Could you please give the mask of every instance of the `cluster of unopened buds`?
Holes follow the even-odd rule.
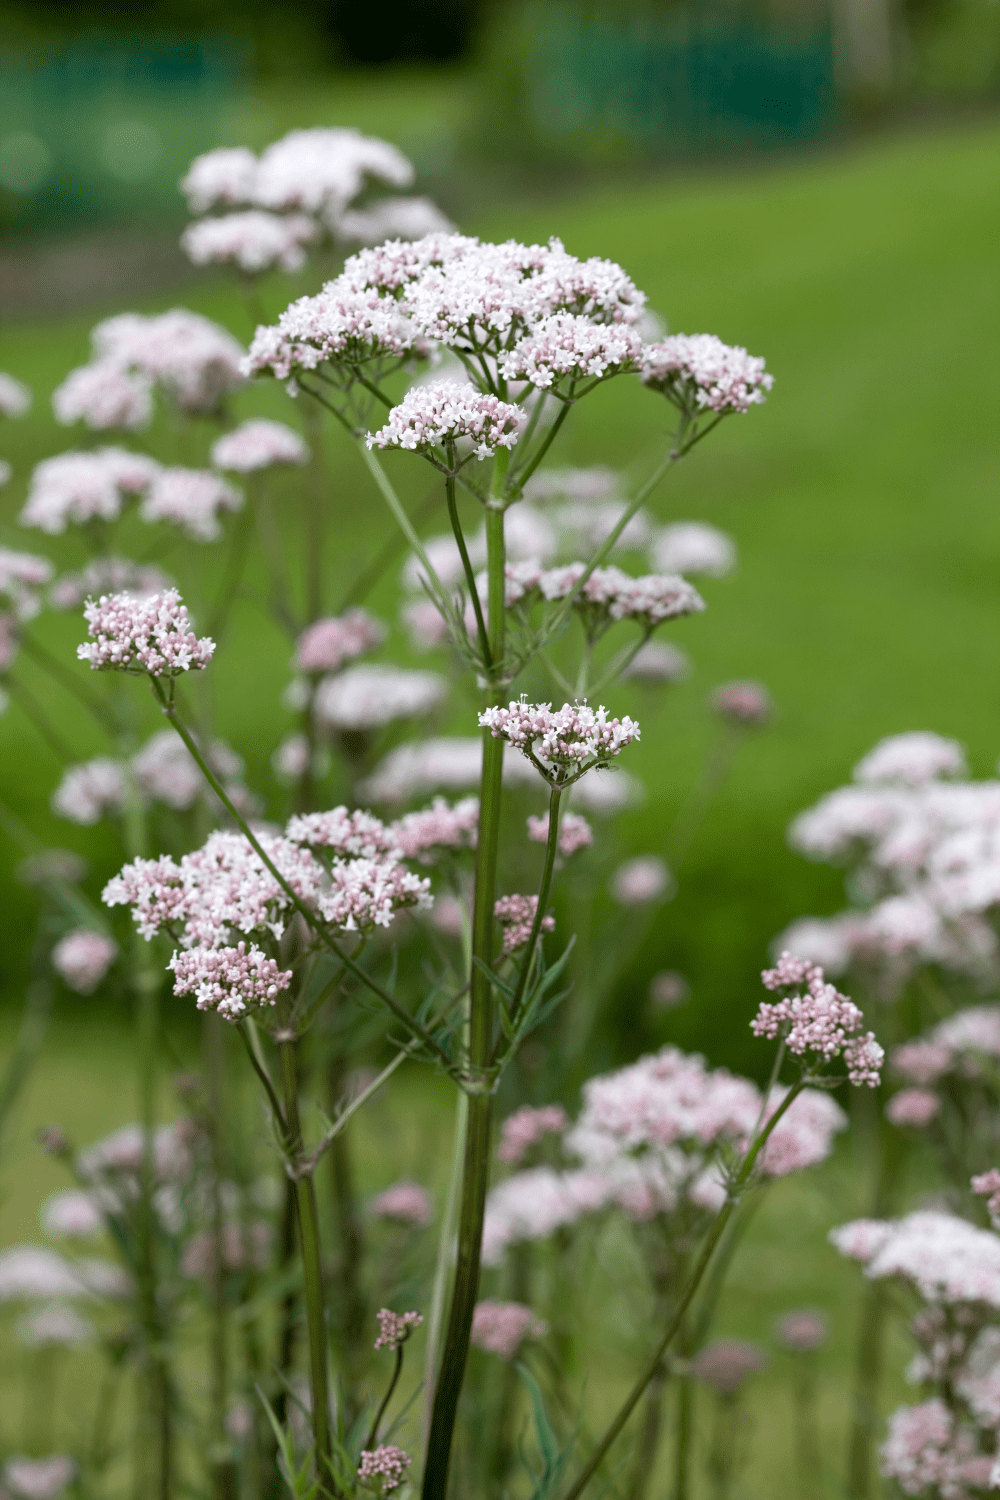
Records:
[[[402,1314],[398,1314],[388,1309],[382,1308],[377,1315],[380,1331],[374,1345],[375,1350],[384,1349],[395,1350],[401,1346],[423,1322],[423,1315],[416,1311],[410,1311]]]

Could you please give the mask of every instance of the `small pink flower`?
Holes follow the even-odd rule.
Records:
[[[773,376],[765,372],[763,358],[750,356],[743,347],[726,345],[715,336],[676,334],[645,349],[642,377],[647,386],[660,391],[683,410],[693,415],[705,410],[721,413],[746,413],[751,405],[763,403],[773,384]]]
[[[395,448],[432,454],[445,445],[469,441],[476,459],[484,459],[493,455],[501,447],[511,449],[516,444],[523,415],[521,409],[494,396],[481,394],[472,386],[445,380],[412,387],[400,403],[390,411],[386,424],[378,432],[367,434],[367,447]]]
[[[88,929],[79,929],[68,934],[55,945],[52,952],[52,964],[69,988],[81,994],[91,994],[100,983],[118,954],[117,944],[104,934]]]
[[[424,1227],[430,1222],[433,1214],[431,1198],[426,1189],[419,1184],[408,1181],[401,1181],[392,1185],[370,1200],[367,1206],[368,1213],[374,1217],[395,1221],[417,1227]]]
[[[486,1352],[495,1354],[507,1361],[513,1360],[524,1340],[543,1338],[548,1331],[548,1326],[527,1306],[514,1302],[503,1302],[487,1299],[477,1303],[474,1310],[471,1337],[471,1342]]]
[[[517,1165],[528,1151],[547,1134],[560,1134],[569,1127],[569,1119],[564,1109],[559,1104],[539,1107],[523,1106],[503,1122],[497,1156],[499,1160],[509,1165]]]
[[[901,1127],[923,1128],[940,1112],[940,1100],[934,1092],[924,1089],[910,1088],[901,1090],[888,1101],[885,1110],[886,1118],[894,1125]]]
[[[362,1450],[357,1473],[359,1483],[383,1495],[398,1488],[405,1478],[412,1461],[405,1451],[394,1445],[381,1445],[374,1450]]]
[[[423,1315],[416,1311],[410,1311],[402,1314],[398,1314],[388,1309],[382,1308],[377,1315],[380,1331],[374,1345],[375,1350],[383,1348],[394,1350],[409,1339],[410,1335],[423,1323]]]
[[[494,915],[503,929],[503,950],[505,954],[511,953],[529,941],[537,907],[538,896],[512,895],[496,900],[494,907]],[[542,919],[540,931],[549,932],[554,931],[555,923],[554,917],[546,915]]]
[[[317,621],[306,629],[297,641],[294,662],[295,669],[304,673],[331,673],[339,671],[345,662],[377,647],[385,638],[386,628],[363,608],[347,610],[343,616],[326,618]]]

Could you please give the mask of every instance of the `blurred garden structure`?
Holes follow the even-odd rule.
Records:
[[[379,99],[398,115],[406,99],[410,119],[404,143],[430,190],[456,218],[478,199],[500,166],[507,175],[603,167],[611,163],[701,161],[812,145],[877,112],[996,97],[1000,86],[1000,7],[992,0],[562,0],[440,0],[383,8],[385,39],[366,43],[344,5],[311,6],[300,0],[278,11],[271,0],[244,7],[222,0],[196,16],[165,0],[143,15],[143,28],[114,4],[93,13],[84,0],[25,8],[0,0],[0,239],[126,223],[133,227],[164,225],[183,216],[177,178],[194,154],[253,134],[252,121],[288,113],[290,82],[310,124],[356,123],[360,96],[375,117]]]

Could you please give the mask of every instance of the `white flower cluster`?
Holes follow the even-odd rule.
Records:
[[[151,420],[153,389],[160,389],[184,414],[216,414],[226,396],[244,382],[239,367],[244,350],[226,329],[200,315],[182,308],[157,315],[121,314],[101,322],[92,330],[92,360],[72,373],[53,394],[53,409],[58,421],[67,426],[82,420],[90,429],[141,428]]]
[[[749,355],[745,348],[727,345],[713,335],[689,335],[677,334],[645,349],[642,376],[645,385],[662,392],[683,411],[693,416],[706,409],[718,413],[746,413],[752,405],[764,403],[775,378],[765,371],[763,358]]]
[[[893,994],[919,964],[934,963],[959,972],[988,976],[996,972],[999,953],[990,915],[1000,903],[1000,780],[968,781],[963,748],[953,740],[922,731],[883,739],[855,768],[855,783],[831,793],[793,822],[789,836],[793,845],[811,858],[854,866],[853,889],[872,891],[872,905],[847,911],[827,920],[807,919],[789,929],[780,942],[802,956],[818,960],[822,951],[831,973],[841,972],[854,962],[871,967]]]
[[[386,142],[349,129],[319,128],[294,131],[265,149],[258,159],[248,148],[221,148],[197,157],[180,185],[195,215],[215,214],[192,223],[182,235],[181,246],[195,264],[230,263],[252,276],[276,266],[289,273],[301,269],[306,259],[305,246],[327,236],[346,244],[374,244],[386,239],[414,240],[452,227],[446,217],[426,197],[391,197],[355,203],[372,181],[403,189],[413,181],[413,166],[399,150]]]
[[[480,394],[472,385],[449,381],[413,386],[400,404],[392,409],[385,425],[367,438],[368,447],[397,448],[429,454],[449,445],[469,445],[474,456],[481,460],[493,455],[501,447],[511,449],[517,441],[524,414],[520,408],[491,395]]]
[[[581,1113],[562,1139],[565,1152],[575,1164],[559,1170],[547,1165],[518,1172],[490,1190],[484,1227],[483,1256],[486,1265],[499,1264],[509,1246],[523,1240],[541,1239],[591,1213],[615,1206],[637,1223],[672,1214],[684,1205],[714,1214],[726,1198],[715,1156],[721,1146],[742,1150],[761,1119],[763,1099],[756,1085],[723,1069],[710,1070],[702,1057],[667,1047],[624,1068],[593,1078],[584,1085]],[[847,1126],[846,1115],[826,1093],[807,1089],[795,1100],[772,1131],[763,1154],[762,1171],[773,1178],[822,1162],[830,1154],[835,1134]],[[776,1089],[763,1112],[765,1120],[778,1108],[785,1090]]]
[[[602,705],[596,711],[585,704],[565,704],[557,711],[549,704],[534,705],[512,700],[507,708],[489,708],[479,715],[480,726],[490,729],[494,738],[502,738],[549,774],[580,771],[607,764],[629,744],[640,739],[639,725],[627,716],[622,719],[610,718]]]

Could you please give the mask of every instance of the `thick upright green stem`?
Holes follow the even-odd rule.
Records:
[[[307,623],[320,618],[323,607],[323,552],[325,521],[323,426],[321,413],[313,403],[305,402],[303,406],[303,419],[311,452],[307,482],[305,539],[306,545],[305,566]]]
[[[549,802],[549,816],[544,867],[531,930],[525,950],[520,973],[510,1009],[510,1023],[515,1025],[522,1007],[551,890],[555,861],[558,851],[561,792],[559,787],[551,787]]]
[[[445,1500],[453,1433],[468,1354],[473,1312],[478,1289],[482,1230],[489,1171],[492,1101],[490,1078],[494,1023],[492,983],[479,962],[489,968],[493,960],[495,895],[503,764],[503,742],[484,730],[473,926],[473,964],[470,977],[469,1051],[469,1105],[454,1287],[428,1440],[423,1481],[423,1500]],[[493,663],[501,663],[504,654],[505,556],[503,512],[498,502],[488,505],[486,517],[488,568],[489,642]],[[498,498],[506,471],[507,450],[500,450],[495,464],[493,494]],[[495,688],[488,701],[498,703],[501,693]]]
[[[209,1012],[203,1016],[203,1036],[207,1107],[207,1122],[211,1157],[210,1295],[210,1442],[208,1458],[213,1500],[236,1500],[238,1485],[237,1465],[226,1426],[229,1385],[228,1330],[223,1243],[224,1225],[221,1186],[224,1174],[223,1125],[224,1020],[217,1013]]]
[[[435,1272],[426,1328],[423,1431],[423,1445],[426,1452],[436,1390],[441,1334],[450,1280],[455,1258],[456,1237],[468,1122],[468,1095],[462,1090],[457,1096],[452,1166],[446,1202],[439,1235]]]
[[[329,1396],[327,1360],[327,1328],[325,1310],[317,1208],[312,1175],[304,1175],[295,1182],[310,1358],[310,1379],[316,1472],[323,1483],[328,1479],[332,1454],[329,1414]],[[279,1044],[288,1154],[295,1160],[302,1155],[302,1138],[299,1111],[296,1042],[284,1041]]]

